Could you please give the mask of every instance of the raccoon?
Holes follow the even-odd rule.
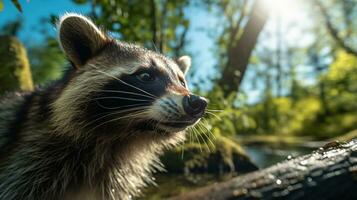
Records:
[[[184,130],[198,122],[205,112],[207,101],[203,98],[190,93],[185,80],[185,75],[191,64],[191,57],[183,56],[177,59],[171,59],[159,53],[131,44],[118,41],[97,27],[90,19],[78,14],[71,13],[61,17],[58,24],[58,38],[63,51],[69,60],[70,66],[63,78],[45,87],[30,93],[13,93],[1,98],[0,103],[0,199],[13,200],[48,199],[130,199],[140,194],[140,188],[152,182],[152,173],[163,168],[158,158],[163,151],[184,141],[185,137]]]

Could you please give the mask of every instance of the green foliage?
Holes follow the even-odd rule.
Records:
[[[22,27],[22,23],[23,23],[19,18],[14,20],[13,20],[6,23],[1,27],[0,31],[1,35],[4,35],[17,36],[19,32]]]
[[[127,42],[132,42],[139,43],[151,49],[157,49],[158,51],[168,53],[174,56],[180,55],[185,47],[186,35],[189,25],[189,21],[184,14],[184,8],[189,5],[189,0],[178,0],[174,1],[166,0],[133,0],[129,1],[123,0],[103,0],[92,3],[93,9],[91,15],[96,19],[95,21],[107,30],[111,32],[120,39]],[[88,2],[84,0],[74,0],[75,3],[82,4]]]
[[[33,76],[34,82],[37,84],[44,84],[47,82],[60,78],[64,69],[65,64],[66,60],[63,54],[59,48],[59,45],[55,39],[48,38],[45,46],[40,45],[31,47],[29,50],[29,55]]]
[[[305,127],[310,131],[308,133],[312,134],[318,137],[322,137],[326,138],[333,137],[346,133],[357,128],[357,81],[357,57],[342,51],[337,51],[335,61],[330,66],[328,71],[322,75],[319,81],[324,83],[326,87],[324,91],[326,95],[326,102],[328,109],[328,113],[322,113],[325,115],[320,115],[319,119],[315,120],[313,124],[309,124]]]
[[[212,130],[213,135],[233,137],[237,135],[254,135],[258,134],[267,135],[279,135],[312,136],[317,139],[325,139],[337,136],[348,132],[357,129],[357,58],[353,55],[347,53],[343,51],[337,51],[335,58],[326,71],[322,73],[315,84],[310,86],[305,86],[296,79],[292,79],[291,94],[279,97],[272,94],[270,87],[266,87],[264,95],[261,101],[253,105],[245,104],[244,93],[233,93],[225,99],[222,92],[217,86],[207,94],[203,94],[210,100],[210,106],[221,111],[216,113],[216,112],[208,110],[208,116],[205,121]],[[213,112],[216,116],[209,113]]]
[[[321,81],[325,82],[327,86],[328,86],[326,90],[329,106],[332,110],[331,111],[335,113],[338,112],[346,112],[350,111],[357,110],[357,58],[354,56],[343,51],[339,51],[337,54],[336,59],[331,65],[327,73],[322,77]]]
[[[212,127],[212,133],[216,136],[234,136],[238,133],[242,133],[249,132],[255,129],[257,125],[253,118],[248,115],[248,110],[247,105],[244,104],[245,98],[243,94],[231,93],[226,99],[222,90],[217,86],[208,93],[203,95],[209,99],[209,108],[207,111],[207,118],[205,118],[207,122],[208,126]]]
[[[274,96],[268,86],[261,101],[254,105],[242,105],[234,107],[235,103],[231,96],[226,99],[220,98],[220,92],[215,90],[210,93],[209,97],[220,103],[223,110],[221,114],[222,122],[217,123],[213,120],[208,120],[213,126],[214,133],[224,130],[225,133],[241,134],[285,135],[312,136],[318,139],[324,139],[334,137],[348,132],[357,128],[357,58],[353,55],[347,53],[343,51],[338,51],[335,60],[330,65],[328,70],[322,74],[315,84],[311,86],[304,86],[296,80],[293,80],[292,90],[292,94],[282,97]],[[249,123],[235,129],[232,128],[231,121],[244,124],[242,119],[248,119]],[[322,99],[321,91],[324,95]],[[237,116],[232,118],[232,114]],[[320,88],[321,84],[325,87]],[[223,113],[229,113],[227,116]]]
[[[277,98],[272,98],[262,103],[256,105],[251,108],[252,114],[259,125],[257,129],[257,133],[266,134],[290,134],[301,133],[301,132],[307,124],[312,123],[317,117],[321,110],[321,106],[319,100],[315,98],[311,97],[307,97],[300,100],[294,102],[292,98],[288,97],[281,97]]]

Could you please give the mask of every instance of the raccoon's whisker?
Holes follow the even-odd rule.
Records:
[[[116,79],[118,80],[124,84],[129,86],[140,91],[145,93],[154,98],[157,99],[158,97],[150,93],[135,86],[124,81],[119,78]]]
[[[211,141],[210,136],[212,135],[213,137],[213,134],[208,135],[206,132],[207,131],[202,130],[204,131],[202,132],[207,139],[210,144],[211,144],[214,149],[215,147],[215,146],[213,142]],[[208,127],[205,127],[202,123],[198,123],[197,125],[202,128],[206,129],[208,131],[208,133],[211,131],[206,128]]]
[[[194,128],[197,130],[196,133],[197,137],[201,138],[200,139],[199,141],[200,145],[204,146],[203,145],[207,148],[207,150],[211,151],[210,150],[210,149],[206,143],[204,138],[202,136],[199,129],[196,127]]]
[[[138,111],[143,110],[143,107],[139,107],[141,108],[133,108],[119,111],[115,112],[111,112],[111,113],[105,115],[98,118],[96,118],[90,122],[86,124],[83,128],[87,127],[96,122],[100,120],[109,116],[123,113],[131,111]],[[128,117],[131,115],[126,115],[124,116],[123,117],[129,116]]]
[[[201,135],[200,131],[195,127],[194,128],[196,131],[196,136],[198,139],[200,146],[201,151],[202,151],[202,147],[201,149],[202,143],[204,143],[205,142]],[[201,140],[202,138],[202,142]]]
[[[130,115],[123,116],[121,117],[115,118],[111,120],[106,121],[94,127],[90,130],[87,132],[90,132],[101,126],[105,125],[105,124],[116,121],[122,119],[134,117],[142,115],[146,113],[146,111],[141,111],[143,112],[137,112]]]
[[[224,110],[212,109],[206,109],[206,111],[217,112],[222,112]]]
[[[147,95],[133,92],[122,91],[118,90],[98,90],[98,92],[102,92],[115,93],[131,94],[134,95],[145,97],[152,99],[156,100],[155,99],[155,98],[152,97]]]
[[[194,143],[192,142],[194,142],[194,138],[192,138],[192,133],[194,132],[194,128],[193,127],[189,127],[190,138],[190,142]]]
[[[187,134],[188,134],[187,144],[188,143],[192,142],[191,141],[191,136],[192,128],[190,127],[188,127],[186,133]]]
[[[199,132],[198,136],[199,134],[199,136],[202,140],[204,144],[207,148],[210,153],[211,151],[211,150],[206,141],[203,137],[202,134],[204,134],[204,130],[203,132],[202,130],[198,125],[197,128]]]
[[[120,114],[128,112],[140,110],[144,110],[144,109],[149,107],[146,106],[143,106],[139,107],[135,107],[122,110],[120,110],[113,112],[108,112],[110,111],[103,113],[99,114],[92,117],[97,117],[103,115],[102,117],[98,118],[95,119],[98,120],[99,120],[107,116],[118,114]]]
[[[111,110],[115,110],[123,108],[137,107],[135,106],[140,107],[144,107],[144,106],[148,104],[146,103],[141,103],[128,105],[124,106],[112,107],[108,107],[103,105],[98,101],[96,101],[97,105],[98,105],[103,108],[106,109]]]
[[[197,136],[197,131],[198,131],[194,126],[192,130],[194,130],[193,133],[193,135],[198,143],[200,144],[201,142]],[[202,145],[199,145],[200,151],[203,152],[201,146]]]
[[[181,144],[181,159],[185,158],[184,157],[184,146],[185,145]]]
[[[202,121],[204,122],[201,122],[205,124],[201,125],[204,127],[213,138],[213,139],[217,139],[210,129],[207,128],[208,123],[209,124],[206,119],[202,118]]]
[[[126,117],[130,117],[128,118],[139,116],[147,113],[147,111],[145,110],[142,111],[134,112],[129,115],[123,116],[125,117],[120,117],[116,119],[114,119],[114,121],[118,119],[122,119]]]
[[[193,142],[192,135],[192,129],[194,128],[190,127],[189,137],[189,141],[192,142]]]
[[[109,97],[103,97],[93,98],[93,100],[97,100],[110,99],[120,99],[134,101],[150,102],[151,102],[150,100],[136,99],[132,98],[120,97],[115,96],[117,97],[111,97],[107,96]]]
[[[222,121],[222,118],[221,118],[217,115],[213,113],[212,113],[209,111],[204,112],[213,116],[220,121]]]
[[[180,121],[175,120],[175,121],[166,120],[163,120],[159,122],[168,123],[189,123],[192,121],[184,121],[178,120]]]
[[[204,134],[204,135],[207,139],[210,144],[213,148],[214,149],[215,149],[215,145],[212,141],[210,137],[210,136],[205,133]]]
[[[154,98],[158,98],[158,97],[150,93],[135,86],[124,81],[119,78],[105,72],[101,70],[96,70],[99,72],[110,77],[115,79],[116,80],[117,80],[126,85],[133,88],[145,93]]]
[[[198,128],[199,126],[202,132],[203,136],[205,136],[208,142],[212,147],[214,149],[215,149],[215,145],[214,144],[211,140],[210,137],[205,130],[202,129],[205,128],[200,122],[198,125]]]

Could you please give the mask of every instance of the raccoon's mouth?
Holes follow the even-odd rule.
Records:
[[[144,122],[140,124],[139,128],[143,130],[153,131],[162,132],[173,132],[182,131],[188,127],[196,123],[196,121],[188,122],[179,122],[181,121],[173,122],[163,122],[155,121],[152,121],[148,122]]]
[[[185,128],[189,126],[194,124],[194,122],[163,122],[159,124],[162,125],[163,125],[167,127],[178,128]]]

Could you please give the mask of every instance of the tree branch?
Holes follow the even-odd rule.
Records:
[[[242,27],[241,28],[243,20],[246,16],[247,2],[247,0],[243,0],[242,7],[240,11],[240,15],[238,20],[235,26],[233,23],[232,26],[230,33],[229,41],[232,41],[232,42],[229,43],[228,51],[230,52],[232,48],[233,41],[234,41],[236,40],[238,34]]]
[[[181,54],[186,42],[186,38],[188,30],[188,27],[185,27],[183,31],[179,36],[179,39],[177,44],[174,48],[174,55],[177,57],[179,57]]]
[[[161,16],[160,32],[159,39],[159,51],[162,53],[164,53],[164,32],[166,28],[165,21],[167,13],[168,7],[168,2],[169,4],[168,0],[167,0],[162,3],[163,4]]]
[[[156,9],[156,5],[155,0],[151,0],[150,3],[152,23],[151,22],[152,38],[153,46],[156,47],[157,43],[157,22]]]
[[[169,199],[172,200],[194,200],[198,199],[207,200],[224,200],[233,199],[237,200],[256,199],[284,199],[289,200],[326,199],[330,200],[339,199],[357,199],[357,181],[356,177],[357,173],[357,139],[347,143],[341,144],[337,142],[330,143],[310,154],[280,163],[266,169],[242,175],[225,182],[212,185]]]
[[[315,4],[319,9],[321,13],[324,18],[325,23],[328,31],[332,37],[340,47],[344,49],[346,52],[354,55],[357,56],[357,50],[356,50],[351,47],[339,36],[338,31],[333,25],[331,21],[327,11],[321,3],[317,0],[314,0]]]

